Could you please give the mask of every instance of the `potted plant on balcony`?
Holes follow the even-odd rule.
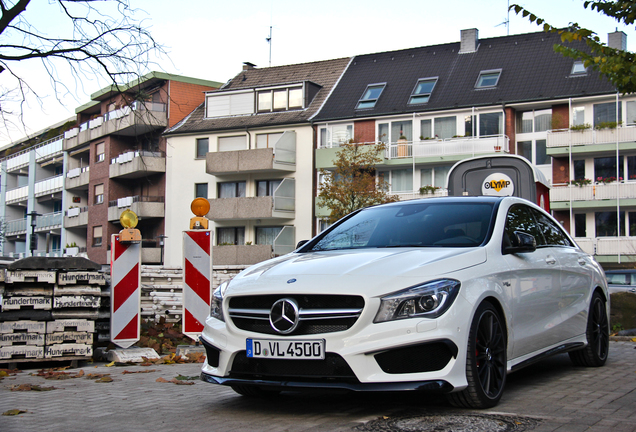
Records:
[[[66,255],[71,256],[77,256],[79,252],[79,248],[75,242],[74,242],[69,245],[68,243],[66,246],[65,251]]]
[[[589,179],[573,179],[575,180],[571,180],[570,183],[571,185],[581,187],[586,186],[591,184],[593,182]]]
[[[495,152],[501,152],[502,147],[500,147],[502,146],[497,144],[493,146],[495,147],[494,148]]]
[[[408,142],[406,136],[402,135],[401,134],[397,142],[398,146],[398,157],[404,157],[408,156]]]
[[[436,191],[440,189],[440,187],[438,187],[430,185],[428,185],[420,187],[419,191],[421,195],[430,194],[434,194]]]

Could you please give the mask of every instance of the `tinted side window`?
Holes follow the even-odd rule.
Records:
[[[562,230],[557,224],[540,212],[535,209],[530,209],[538,223],[537,224],[542,233],[547,245],[554,246],[573,246],[572,244]]]
[[[546,244],[541,232],[538,227],[535,219],[527,206],[519,204],[517,204],[510,207],[508,211],[506,224],[505,233],[508,238],[512,238],[515,231],[523,232],[534,236],[536,241],[537,246],[545,246]]]

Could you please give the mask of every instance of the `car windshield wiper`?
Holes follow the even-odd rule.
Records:
[[[377,248],[390,248],[409,247],[428,247],[428,245],[423,244],[419,243],[421,244],[405,244],[391,245],[387,245],[377,246]]]

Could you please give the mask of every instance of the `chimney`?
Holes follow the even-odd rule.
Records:
[[[626,51],[627,47],[627,36],[624,32],[616,30],[616,31],[608,34],[608,46],[615,49],[619,50]]]
[[[478,40],[478,29],[474,28],[470,29],[461,30],[460,54],[467,53],[472,53],[477,51],[479,43]]]
[[[246,71],[254,69],[256,65],[250,62],[243,62],[243,71]]]

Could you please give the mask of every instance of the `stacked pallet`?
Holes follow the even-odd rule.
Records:
[[[142,265],[141,280],[142,285],[141,294],[141,313],[142,319],[158,322],[161,317],[165,318],[166,322],[176,322],[180,321],[183,307],[182,290],[183,273],[181,268],[175,268],[156,266]]]
[[[105,275],[97,271],[101,266],[82,258],[59,258],[31,257],[8,264],[5,275],[5,282],[2,291],[2,309],[0,313],[0,363],[13,363],[38,360],[74,360],[91,359],[95,340],[95,323],[100,317],[100,308],[103,296],[109,294]]]

